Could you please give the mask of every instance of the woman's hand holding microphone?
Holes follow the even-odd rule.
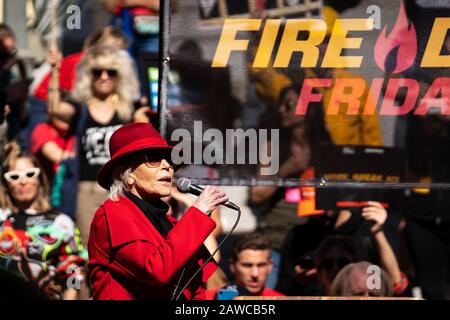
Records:
[[[193,204],[193,206],[208,215],[212,214],[211,213],[217,206],[226,202],[229,200],[228,196],[224,192],[213,186],[206,186]]]

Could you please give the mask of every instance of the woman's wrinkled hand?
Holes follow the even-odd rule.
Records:
[[[209,215],[218,205],[225,203],[229,199],[228,196],[217,188],[212,186],[206,186],[202,192],[196,200],[193,205],[195,207],[201,211]]]

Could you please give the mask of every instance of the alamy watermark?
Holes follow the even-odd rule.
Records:
[[[66,281],[67,288],[80,290],[82,281],[83,281],[84,277],[80,272],[80,270],[79,266],[69,266],[66,271],[67,275],[68,273],[69,275]]]
[[[374,29],[380,30],[381,28],[381,8],[377,5],[371,5],[367,7],[366,12],[366,13],[370,15],[367,20],[368,26]],[[373,24],[372,26],[372,22],[373,20]]]
[[[369,275],[366,281],[367,288],[370,290],[381,290],[381,269],[379,266],[375,265],[371,265],[367,267],[366,273]]]
[[[260,168],[260,175],[273,175],[277,173],[279,169],[279,129],[249,129],[245,130],[241,129],[225,129],[225,137],[220,130],[211,127],[203,132],[203,126],[201,121],[194,121],[193,135],[189,130],[182,128],[177,128],[171,133],[171,142],[178,142],[172,152],[172,160],[176,165],[185,164],[201,164],[210,165],[214,164],[241,165],[247,164],[254,165],[258,164]]]
[[[66,20],[66,25],[67,29],[72,30],[80,30],[81,28],[81,8],[77,5],[71,5],[66,9],[66,13],[68,16]]]

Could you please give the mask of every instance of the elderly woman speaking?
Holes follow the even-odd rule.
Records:
[[[174,167],[171,161],[171,148],[167,143],[149,123],[135,123],[121,127],[112,134],[109,145],[111,158],[100,170],[97,177],[99,185],[110,191],[110,199],[106,200],[96,212],[91,225],[88,247],[90,260],[89,265],[94,299],[118,299],[122,300],[137,299],[169,300],[176,286],[182,288],[210,255],[203,243],[215,227],[215,222],[208,216],[216,207],[228,200],[227,195],[208,185],[179,221],[167,215],[169,206],[160,199],[171,194]],[[204,298],[205,282],[218,266],[212,259],[182,293],[182,297],[187,300]]]

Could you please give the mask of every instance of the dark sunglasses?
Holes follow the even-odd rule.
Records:
[[[328,259],[324,259],[319,265],[319,268],[329,271],[333,269],[333,267],[337,267],[339,270],[341,269],[350,263],[351,263],[350,259],[346,258],[326,258]]]
[[[171,155],[170,151],[168,152],[156,152],[152,151],[154,152],[149,152],[145,153],[145,165],[148,167],[152,168],[159,167],[164,159],[165,160],[166,160],[173,169],[175,166],[171,159]]]
[[[109,78],[116,78],[118,75],[118,70],[114,69],[107,69],[95,68],[91,70],[92,74],[95,78],[99,78],[102,76],[103,72],[106,72]]]

